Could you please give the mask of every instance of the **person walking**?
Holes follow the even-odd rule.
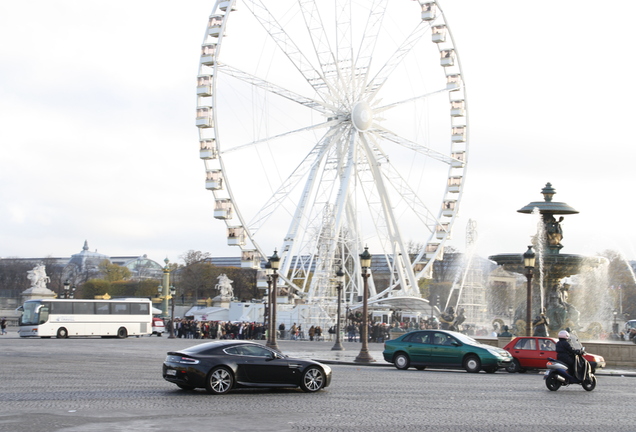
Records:
[[[0,321],[0,327],[1,331],[0,335],[4,335],[7,334],[7,329],[6,331],[7,324],[6,319],[4,316]]]

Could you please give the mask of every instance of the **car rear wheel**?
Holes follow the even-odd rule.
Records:
[[[206,382],[206,391],[211,394],[224,394],[230,391],[234,384],[234,379],[232,373],[227,368],[223,367],[216,367],[209,373]]]
[[[398,353],[394,358],[394,364],[398,369],[402,370],[406,370],[409,368],[410,364],[410,360],[407,354],[403,353]]]
[[[66,328],[62,327],[57,330],[56,338],[68,338],[68,332]]]
[[[521,369],[519,361],[517,359],[513,359],[513,361],[509,364],[506,367],[507,372],[512,373],[522,372],[521,371]]]
[[[478,373],[481,369],[481,362],[478,356],[474,355],[469,355],[464,361],[464,367],[467,372],[472,373]]]
[[[313,366],[307,369],[303,374],[300,387],[303,391],[308,392],[314,392],[318,391],[324,387],[325,383],[325,374],[319,367]]]

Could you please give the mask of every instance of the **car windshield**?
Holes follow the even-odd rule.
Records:
[[[479,345],[479,342],[472,338],[466,335],[459,333],[455,332],[451,332],[452,336],[454,337],[463,343],[473,345]]]

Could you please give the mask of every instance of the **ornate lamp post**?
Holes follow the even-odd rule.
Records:
[[[167,257],[164,260],[165,266],[163,269],[163,276],[162,285],[163,289],[161,293],[162,303],[162,316],[167,318],[168,314],[168,305],[169,297],[170,281],[169,283],[170,277],[170,269],[168,265],[169,261]]]
[[[362,345],[360,352],[354,361],[361,363],[365,363],[376,362],[369,353],[368,346],[368,279],[369,275],[368,270],[371,265],[371,255],[368,251],[368,247],[365,247],[364,252],[360,256],[360,262],[362,270],[363,286],[364,293],[363,294],[363,322],[360,330],[360,334]]]
[[[527,251],[523,254],[524,264],[526,270],[527,286],[526,330],[526,336],[532,336],[532,282],[533,272],[535,265],[535,254],[530,244]]]
[[[267,340],[266,345],[271,347],[271,336],[273,331],[273,327],[271,317],[272,295],[272,281],[271,276],[272,272],[269,260],[265,265],[265,272],[267,280],[267,287],[268,285],[267,294],[267,307],[266,313],[267,325],[266,327],[267,331]]]
[[[618,326],[617,319],[618,311],[619,310],[615,309],[613,311],[613,317],[614,319],[612,329],[614,335],[617,335],[618,333]]]
[[[64,293],[64,298],[68,299],[69,297],[70,288],[70,284],[69,280],[66,280],[63,285]]]
[[[514,323],[514,315],[513,317],[514,312],[514,308],[511,306],[508,307],[508,311],[509,319],[511,324],[510,325],[511,330]]]
[[[175,301],[176,289],[174,286],[170,286],[170,290],[171,308],[169,336],[168,338],[175,338],[174,329],[174,315]]]
[[[345,275],[341,267],[336,274],[337,288],[337,309],[336,332],[336,340],[334,345],[331,350],[344,350],[340,339],[341,305],[341,295],[345,279]]]
[[[277,289],[277,285],[278,271],[280,263],[280,258],[277,254],[277,251],[275,250],[274,254],[270,257],[269,262],[272,272],[271,276],[272,282],[272,301],[270,317],[272,331],[271,333],[270,342],[267,346],[274,349],[281,351],[280,350],[277,344],[276,329]]]

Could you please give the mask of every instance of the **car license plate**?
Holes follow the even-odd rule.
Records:
[[[176,372],[178,371],[172,369],[168,369],[166,373],[169,376],[176,376]]]

